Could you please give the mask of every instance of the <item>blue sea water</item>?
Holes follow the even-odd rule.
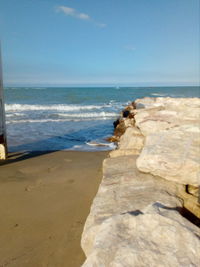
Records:
[[[82,150],[86,151],[105,150],[113,149],[113,145],[105,141],[106,137],[111,136],[113,132],[113,122],[118,116],[121,110],[129,103],[136,99],[148,96],[151,97],[167,96],[176,97],[200,97],[200,87],[192,87],[187,87],[133,87],[114,87],[82,88],[26,87],[17,88],[11,87],[5,88],[5,102],[8,143],[9,152],[24,151],[41,151],[64,150]]]

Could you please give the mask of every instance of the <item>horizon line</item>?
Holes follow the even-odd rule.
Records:
[[[188,84],[176,85],[178,84],[170,85],[142,85],[144,86],[140,85],[90,85],[92,84],[84,85],[6,85],[6,84],[2,87],[7,88],[11,87],[18,88],[25,88],[23,87],[30,88],[36,88],[34,87],[43,88],[49,88],[53,87],[62,88],[86,88],[90,87],[101,88],[105,87],[108,88],[130,88],[128,87],[137,88],[146,88],[169,87],[200,87],[200,84]]]

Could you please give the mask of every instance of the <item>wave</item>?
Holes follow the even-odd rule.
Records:
[[[74,121],[80,121],[80,119],[38,119],[32,120],[34,119],[30,119],[26,120],[14,120],[6,121],[6,124],[21,123],[39,123],[54,122],[59,122]]]
[[[39,90],[48,89],[48,87],[22,87],[24,86],[20,87],[12,87],[8,86],[3,88],[5,89],[8,90],[6,89],[11,90],[36,90],[34,89]]]
[[[56,122],[61,122],[74,121],[90,120],[106,120],[114,118],[118,116],[118,113],[101,112],[97,113],[97,112],[95,113],[86,113],[68,114],[59,114],[58,113],[59,117],[55,119],[48,119],[50,118],[44,119],[25,119],[19,120],[21,119],[15,120],[11,120],[7,121],[7,124],[16,123],[37,123]]]
[[[107,108],[105,107],[110,107],[110,104],[98,105],[69,105],[61,104],[55,105],[57,104],[51,105],[37,105],[19,104],[5,104],[5,108],[6,112],[17,111],[36,111],[34,110],[43,111],[51,110],[54,111],[74,111],[98,109]]]
[[[93,140],[89,142],[85,142],[85,145],[86,143],[87,147],[85,147],[85,149],[87,149],[92,151],[105,150],[103,151],[116,149],[116,144],[112,143],[105,142],[104,140],[96,139],[98,140]],[[84,146],[83,148],[84,150]]]
[[[163,97],[168,96],[168,94],[164,94],[156,93],[151,93],[152,96],[156,96]]]
[[[49,88],[45,87],[32,87],[31,89],[41,90],[45,90]]]
[[[96,112],[86,113],[82,113],[66,114],[61,113],[57,114],[62,117],[71,117],[86,118],[97,118],[101,117],[99,118],[110,117],[115,117],[119,114],[117,113],[107,112],[101,111],[103,112]]]
[[[25,114],[20,112],[14,112],[10,113],[6,113],[6,117],[11,117],[18,116],[22,117],[20,116],[25,116]]]
[[[91,142],[86,142],[87,145],[95,147],[109,147],[113,149],[117,148],[115,147],[117,146],[113,143],[109,143],[94,141],[89,141]]]

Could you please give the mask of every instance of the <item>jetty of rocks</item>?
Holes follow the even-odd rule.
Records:
[[[200,266],[200,201],[199,197],[200,175],[200,98],[150,98],[146,97],[133,102],[122,111],[121,116],[114,124],[115,128],[114,136],[109,139],[118,143],[118,147],[103,161],[103,178],[96,196],[91,207],[90,213],[85,224],[81,244],[87,258],[82,267],[103,267],[162,266]]]

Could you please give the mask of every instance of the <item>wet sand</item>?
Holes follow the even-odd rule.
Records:
[[[6,163],[0,163],[0,267],[48,267],[78,267],[84,262],[85,258],[80,246],[80,240],[85,220],[86,220],[93,199],[97,191],[102,175],[102,161],[107,156],[108,152],[88,152],[60,151],[41,155],[35,154],[25,155],[12,155]]]

